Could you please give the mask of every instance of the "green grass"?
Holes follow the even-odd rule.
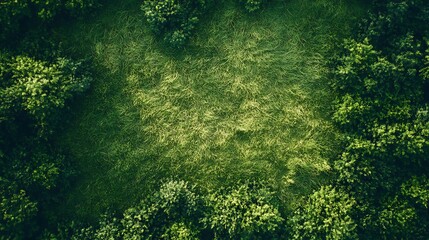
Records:
[[[94,218],[108,209],[123,209],[133,204],[159,185],[164,178],[178,178],[187,180],[209,190],[234,184],[243,180],[264,180],[273,185],[286,208],[291,208],[297,204],[300,198],[330,179],[329,159],[339,151],[338,134],[330,121],[331,103],[332,98],[328,85],[326,62],[327,54],[339,35],[348,31],[348,25],[364,10],[355,1],[304,0],[274,1],[259,14],[248,15],[229,0],[219,5],[201,24],[189,46],[182,52],[168,50],[151,34],[139,8],[140,2],[131,0],[107,5],[96,16],[59,32],[71,53],[93,57],[98,72],[90,93],[74,108],[76,115],[61,137],[61,145],[73,154],[80,174],[65,202],[59,208],[61,213],[80,218]]]

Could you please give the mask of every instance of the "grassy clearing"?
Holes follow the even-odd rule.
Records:
[[[180,53],[166,49],[152,35],[143,20],[138,1],[129,0],[109,5],[91,21],[81,22],[71,28],[60,32],[72,53],[94,57],[99,72],[90,94],[75,107],[77,114],[61,138],[61,144],[72,152],[76,159],[80,175],[67,201],[60,207],[60,211],[76,217],[96,217],[108,208],[122,209],[136,202],[164,179],[170,177],[188,180],[207,189],[214,189],[248,179],[262,179],[276,186],[279,198],[290,208],[297,203],[298,197],[310,192],[329,178],[328,160],[338,149],[336,139],[338,134],[329,120],[331,98],[325,75],[326,54],[340,32],[347,32],[347,24],[363,10],[354,1],[310,0],[276,1],[257,15],[247,15],[234,4],[226,1],[218,6],[211,16],[203,21],[189,47]]]

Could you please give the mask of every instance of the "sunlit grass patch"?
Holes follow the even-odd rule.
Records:
[[[132,3],[108,6],[93,22],[80,23],[67,35],[69,43],[76,45],[70,52],[80,52],[82,45],[89,46],[86,53],[94,58],[100,72],[89,96],[82,102],[76,118],[66,132],[62,145],[70,150],[76,158],[81,175],[64,207],[79,216],[96,216],[108,207],[125,208],[158,185],[161,179],[169,177],[182,178],[209,190],[250,179],[260,179],[269,182],[277,189],[279,198],[290,208],[300,196],[310,192],[329,178],[329,159],[337,150],[337,132],[329,120],[331,96],[326,79],[326,55],[337,34],[347,30],[347,23],[353,15],[358,15],[357,5],[341,1],[297,1],[277,1],[258,14],[249,16],[231,3],[222,3],[209,19],[203,21],[188,47],[182,51],[166,50],[147,28],[139,11],[134,10]]]

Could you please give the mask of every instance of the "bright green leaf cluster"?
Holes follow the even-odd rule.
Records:
[[[253,12],[257,11],[261,9],[263,4],[267,1],[265,0],[240,0],[240,3],[243,4],[245,9],[249,12]]]
[[[232,189],[226,192],[220,192],[212,194],[207,197],[208,205],[212,210],[208,212],[205,221],[208,226],[215,232],[215,239],[223,239],[227,238],[240,239],[251,239],[264,237],[269,238],[276,236],[277,231],[280,230],[284,220],[281,216],[276,206],[272,202],[272,193],[266,188],[253,188],[248,185],[242,185],[235,189]]]
[[[355,216],[356,222],[360,222],[358,231],[359,237],[367,239],[425,239],[429,238],[427,207],[426,186],[421,179],[427,179],[429,166],[429,117],[428,112],[429,104],[427,67],[429,46],[427,39],[429,32],[424,26],[429,25],[429,1],[419,1],[386,0],[374,2],[374,7],[368,19],[362,22],[358,34],[344,43],[344,50],[337,58],[332,85],[337,94],[333,119],[347,135],[347,146],[339,159],[333,163],[338,175],[337,182],[342,188],[347,189],[357,202]]]
[[[357,235],[356,229],[357,225],[352,218],[353,210],[356,204],[355,200],[346,193],[331,186],[323,186],[309,197],[305,204],[296,210],[289,222],[291,230],[291,239],[312,239],[316,240],[321,239],[333,240],[356,239]]]
[[[127,209],[120,218],[112,217],[105,217],[101,218],[98,228],[73,228],[75,238],[81,239],[192,239],[271,239],[280,237],[284,221],[272,198],[272,192],[258,184],[245,184],[238,187],[207,194],[197,194],[197,190],[184,181],[168,181],[163,184],[155,194],[134,207]]]
[[[54,63],[50,63],[33,59],[25,56],[17,56],[0,63],[3,77],[1,80],[2,86],[0,90],[4,104],[2,104],[2,114],[1,119],[12,118],[6,114],[14,113],[24,112],[33,118],[36,126],[42,132],[46,130],[48,125],[52,122],[55,114],[65,106],[65,102],[70,99],[76,94],[83,92],[88,88],[91,79],[87,74],[82,66],[82,62],[74,62],[70,60],[62,58],[57,59]]]
[[[155,33],[161,35],[167,43],[173,47],[182,47],[189,39],[199,20],[200,15],[204,12],[207,7],[209,0],[144,0],[144,1],[141,7],[144,13],[146,19]]]
[[[36,214],[37,210],[37,204],[31,201],[28,195],[25,190],[21,189],[17,189],[12,183],[0,177],[0,234],[8,233],[12,236],[14,235],[8,231],[12,229],[16,232],[16,227],[25,222],[28,218],[32,217]]]

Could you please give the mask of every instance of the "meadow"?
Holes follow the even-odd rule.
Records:
[[[189,44],[183,49],[170,49],[150,31],[139,8],[140,1],[128,0],[109,3],[91,17],[57,30],[58,37],[65,43],[63,51],[76,56],[90,58],[94,64],[95,79],[88,94],[71,107],[73,115],[58,139],[59,145],[71,153],[77,174],[65,201],[56,208],[59,213],[70,218],[95,219],[108,209],[121,210],[133,205],[167,179],[184,179],[208,191],[250,180],[264,181],[275,187],[278,198],[287,212],[299,204],[301,198],[329,181],[332,172],[329,162],[341,152],[341,135],[330,120],[333,110],[327,63],[332,49],[350,32],[351,27],[364,12],[363,4],[357,1],[303,0],[273,1],[258,13],[248,14],[232,1],[222,1],[203,18]]]

